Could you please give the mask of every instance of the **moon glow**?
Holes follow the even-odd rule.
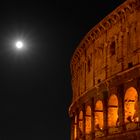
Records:
[[[21,41],[17,41],[16,44],[16,48],[21,49],[23,46],[23,42]]]

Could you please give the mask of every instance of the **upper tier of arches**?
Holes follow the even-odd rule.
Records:
[[[73,55],[71,63],[72,86],[73,92],[73,101],[76,101],[84,93],[99,84],[119,73],[140,64],[140,41],[137,37],[140,33],[140,10],[137,9],[140,5],[137,0],[128,0],[125,2],[105,18],[90,31],[81,42]]]

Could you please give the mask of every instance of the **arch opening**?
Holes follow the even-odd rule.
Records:
[[[77,138],[77,114],[74,119],[74,140],[78,139]]]
[[[89,106],[87,106],[86,110],[85,123],[85,132],[86,134],[90,134],[91,130],[91,107]]]
[[[138,114],[138,95],[137,90],[133,87],[131,87],[127,89],[125,93],[124,102],[124,116],[125,114],[124,121],[126,123],[133,122],[137,122],[139,121]]]
[[[83,111],[80,111],[79,116],[79,130],[80,132],[78,133],[82,134],[84,129],[83,124]]]
[[[118,99],[116,95],[114,94],[110,96],[108,104],[108,126],[111,127],[118,126],[119,124],[118,108]]]
[[[104,125],[103,124],[103,104],[101,100],[100,100],[96,102],[95,109],[95,128],[93,129],[98,130],[102,130]]]

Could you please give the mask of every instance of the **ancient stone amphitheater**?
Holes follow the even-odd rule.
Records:
[[[126,0],[123,4],[118,7],[88,32],[81,42],[75,51],[72,58],[71,63],[71,73],[72,77],[71,81],[72,85],[73,95],[72,103],[69,109],[69,113],[71,120],[71,140],[119,140],[140,140],[140,0]]]

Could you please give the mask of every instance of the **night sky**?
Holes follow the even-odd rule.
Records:
[[[1,127],[0,136],[0,140],[70,140],[70,122],[68,114],[68,108],[71,103],[72,93],[70,79],[71,81],[70,68],[70,60],[75,49],[86,33],[95,25],[115,8],[124,1],[122,0],[94,0],[90,1],[88,0],[84,1],[68,0],[58,0],[34,1],[26,0],[20,1],[9,1],[1,2],[0,7],[0,129]],[[14,43],[18,39],[23,39],[26,45],[26,49],[18,50],[15,48]]]

